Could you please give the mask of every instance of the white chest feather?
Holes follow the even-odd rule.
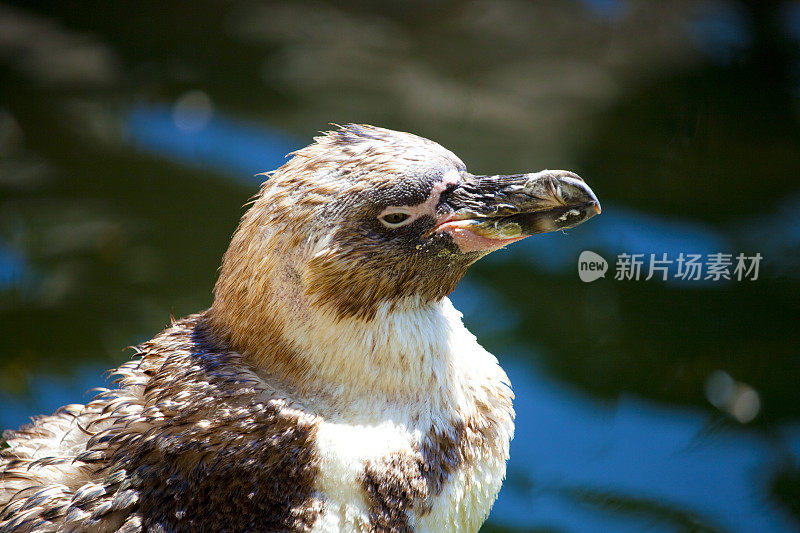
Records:
[[[373,332],[372,344],[386,346],[385,352],[377,355],[384,367],[387,360],[398,361],[394,372],[389,372],[393,383],[387,382],[385,372],[372,377],[369,368],[349,368],[347,377],[363,380],[372,386],[357,397],[317,394],[327,402],[314,401],[313,409],[324,415],[316,439],[320,468],[315,488],[324,500],[324,510],[315,527],[316,531],[414,530],[419,531],[477,531],[489,512],[504,479],[509,442],[513,434],[512,396],[507,378],[494,357],[483,349],[461,323],[459,314],[446,299],[426,321],[445,321],[428,327],[398,313],[382,326],[383,332]],[[350,344],[357,341],[342,334],[339,338]],[[403,346],[396,344],[392,338],[406,340]],[[362,362],[360,367],[370,367],[369,362]],[[436,331],[448,334],[435,337]],[[412,321],[417,323],[412,333]]]

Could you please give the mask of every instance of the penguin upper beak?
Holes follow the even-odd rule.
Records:
[[[561,170],[546,170],[536,173],[515,175],[481,176],[465,175],[459,185],[445,196],[444,200],[453,210],[439,221],[431,232],[443,231],[450,233],[462,251],[490,251],[531,235],[574,227],[601,212],[600,204],[590,187],[576,174]]]

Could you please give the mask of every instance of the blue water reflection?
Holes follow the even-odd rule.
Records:
[[[690,26],[690,33],[693,42],[697,48],[718,62],[725,63],[731,61],[750,45],[752,31],[749,26],[747,18],[739,5],[728,2],[708,2],[701,6],[696,17]]]
[[[300,142],[282,133],[217,116],[207,117],[207,109],[183,110],[182,115],[179,119],[173,107],[161,106],[141,106],[128,112],[125,123],[129,141],[135,146],[147,152],[205,169],[214,170],[255,183],[263,182],[263,177],[255,177],[256,173],[276,168],[284,163],[286,154],[300,147]],[[196,124],[203,127],[191,128],[180,128],[181,121]]]
[[[580,495],[586,492],[651,502],[696,516],[699,523],[731,531],[793,531],[794,527],[786,518],[754,495],[765,493],[769,467],[785,457],[786,448],[800,457],[800,440],[796,432],[789,432],[777,443],[744,429],[708,432],[710,417],[702,412],[657,405],[635,397],[623,397],[609,405],[600,405],[576,391],[544,378],[541,372],[521,362],[505,360],[504,365],[511,378],[516,393],[517,428],[511,454],[510,470],[512,477],[523,473],[529,478],[531,487],[523,490],[512,484],[505,488],[497,505],[494,519],[520,526],[565,526],[582,531],[596,530],[604,521],[612,531],[641,531],[641,523],[635,516],[615,513],[609,508],[603,521],[599,521],[603,509],[581,501]]]
[[[747,248],[761,250],[765,257],[772,258],[770,266],[776,276],[797,277],[800,273],[800,196],[793,195],[780,202],[772,212],[744,222],[736,228],[736,233]]]
[[[0,242],[0,288],[18,284],[27,266],[23,256],[16,250]]]
[[[0,411],[0,428],[16,428],[21,425],[29,422],[32,415],[42,415],[52,413],[61,406],[77,403],[87,403],[94,395],[92,389],[109,385],[102,379],[109,369],[105,367],[94,365],[86,365],[75,369],[67,376],[56,376],[44,374],[39,374],[29,379],[25,388],[27,392],[24,396],[10,394],[5,391],[0,391],[0,403],[3,407]]]
[[[783,8],[784,12],[781,18],[785,29],[790,36],[796,40],[800,40],[800,2],[790,2],[785,4]]]
[[[625,1],[621,0],[582,0],[582,4],[598,17],[606,19],[613,20],[620,18],[623,14],[627,6]]]

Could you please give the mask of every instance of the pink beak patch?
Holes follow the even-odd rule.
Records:
[[[489,238],[472,231],[472,227],[474,227],[474,221],[469,219],[449,219],[449,217],[436,226],[432,232],[442,232],[450,234],[461,252],[490,252],[496,250],[523,239],[528,235],[521,235],[517,237],[503,239]]]

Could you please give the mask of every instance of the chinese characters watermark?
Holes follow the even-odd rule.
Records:
[[[614,280],[648,280],[655,279],[663,281],[673,280],[688,281],[757,281],[762,256],[759,252],[752,255],[725,253],[720,252],[704,254],[685,253],[681,252],[677,256],[666,253],[634,254],[623,253],[617,254],[614,266]],[[578,260],[578,270],[581,281],[590,282],[605,276],[609,266],[605,258],[594,252],[587,250],[581,253]]]

